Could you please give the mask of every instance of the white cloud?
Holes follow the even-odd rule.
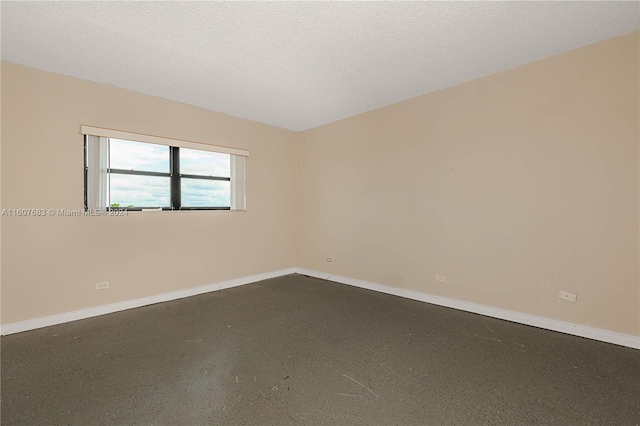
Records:
[[[180,165],[181,173],[186,174],[194,174],[207,176],[226,177],[230,177],[230,155],[218,153],[181,148],[180,151]]]
[[[110,139],[110,167],[116,169],[163,172],[168,173],[170,166],[170,160],[169,147],[165,146],[136,142],[114,139]]]
[[[129,206],[142,207],[170,207],[170,178],[119,174],[110,174],[110,203],[116,203],[123,207]],[[169,173],[170,161],[169,147],[165,146],[122,140],[110,139],[110,167],[116,169],[161,172]],[[228,207],[230,203],[230,182],[226,181],[201,180],[183,178],[181,187],[182,197],[182,205],[186,207]],[[230,155],[180,148],[181,173],[207,176],[230,177]]]

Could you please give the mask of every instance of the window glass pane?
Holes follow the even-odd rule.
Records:
[[[111,206],[123,208],[132,207],[170,207],[170,177],[143,176],[116,174],[111,173],[109,177],[109,190]],[[113,205],[118,203],[118,207]]]
[[[187,174],[220,177],[230,177],[230,155],[226,154],[204,151],[190,149],[184,148],[180,148],[180,174]]]
[[[169,173],[170,169],[170,148],[166,146],[137,142],[115,139],[110,139],[110,168],[117,169],[143,171],[160,172]]]
[[[230,181],[222,181],[199,179],[181,178],[181,187],[182,207],[230,207]]]

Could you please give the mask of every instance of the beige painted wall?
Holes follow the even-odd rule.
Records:
[[[77,128],[82,124],[248,148],[248,212],[133,213],[126,218],[86,217],[2,218],[1,302],[3,324],[177,290],[232,278],[297,266],[629,334],[640,335],[639,224],[640,189],[639,160],[639,33],[634,33],[410,100],[298,134],[171,101],[2,62],[2,159],[2,208],[82,208],[82,139]],[[556,298],[559,289],[579,293],[575,305]],[[111,289],[97,292],[94,283],[109,280]],[[435,283],[434,274],[447,275],[448,284]]]
[[[330,273],[633,335],[640,335],[639,246],[639,36],[636,32],[304,132],[299,149],[299,267]],[[579,294],[577,303],[565,302],[556,296],[561,289]],[[434,274],[447,275],[448,284],[435,283]]]
[[[2,324],[162,293],[294,266],[295,250],[295,176],[296,168],[295,133],[167,100],[2,62],[2,208],[50,208],[83,209],[83,140],[78,127],[84,124],[244,148],[252,151],[247,163],[247,212],[214,211],[157,213],[132,213],[127,217],[2,217]],[[110,290],[95,291],[95,282],[110,281]]]

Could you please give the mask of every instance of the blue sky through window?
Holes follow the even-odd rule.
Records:
[[[170,178],[164,177],[110,174],[109,185],[110,203],[117,204],[121,207],[167,207],[171,206],[170,193]],[[170,173],[170,148],[166,146],[115,139],[110,139],[110,168],[117,169]],[[181,178],[182,203],[183,207],[230,207],[230,182],[226,181],[205,180]],[[180,166],[181,174],[187,174],[205,176],[230,177],[230,155],[190,149],[180,148]]]
[[[170,177],[143,176],[116,174],[110,174],[110,192],[111,196],[110,203],[119,204],[119,207],[171,207],[170,194]]]
[[[116,169],[145,171],[170,173],[170,150],[168,146],[157,145],[116,139],[110,139],[110,167]]]
[[[182,207],[230,207],[230,181],[205,180],[181,178],[181,185]]]
[[[226,154],[182,148],[180,150],[180,170],[182,174],[186,174],[221,177],[230,177],[230,155]]]

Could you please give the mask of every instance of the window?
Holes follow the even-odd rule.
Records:
[[[123,209],[134,210],[151,209],[174,210],[245,210],[244,177],[244,156],[220,151],[245,151],[143,135],[129,134],[139,139],[143,136],[161,144],[135,141],[122,138],[100,136],[85,133],[85,209]],[[119,137],[128,134],[105,129],[87,128],[92,133],[117,133]],[[193,148],[200,145],[207,150]]]
[[[117,139],[108,139],[109,166],[107,172],[108,206],[116,208],[172,208],[171,179],[173,171],[171,169],[171,147],[149,144]]]
[[[223,208],[227,205],[230,209],[231,181],[231,155],[183,148],[180,151],[180,190],[182,201],[182,206],[186,208],[215,207]]]

